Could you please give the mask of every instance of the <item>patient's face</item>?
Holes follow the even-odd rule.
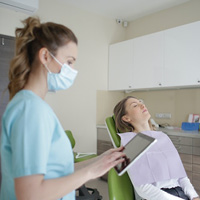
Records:
[[[130,121],[126,121],[134,125],[136,125],[136,123],[147,123],[150,118],[151,117],[145,105],[139,100],[135,98],[130,98],[126,101],[125,106],[127,114],[125,116],[126,119]]]

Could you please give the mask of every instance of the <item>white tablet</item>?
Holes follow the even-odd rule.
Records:
[[[126,144],[123,151],[126,155],[125,160],[124,162],[116,166],[115,167],[116,170],[119,176],[123,175],[132,165],[135,161],[139,159],[152,145],[156,143],[157,140],[154,138],[141,133],[138,133],[135,137]]]

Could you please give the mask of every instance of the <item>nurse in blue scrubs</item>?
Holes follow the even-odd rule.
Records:
[[[58,119],[52,109],[44,100],[48,91],[53,91],[64,90],[70,87],[73,83],[77,75],[77,71],[73,67],[77,57],[77,39],[71,30],[62,25],[54,23],[40,23],[38,18],[30,17],[23,21],[24,27],[16,29],[16,54],[11,63],[9,73],[9,83],[8,87],[10,95],[10,101],[2,118],[1,150],[2,178],[0,200],[22,200],[26,199],[35,200],[55,200],[59,199],[66,200],[75,200],[75,190],[89,180],[101,176],[117,164],[122,162],[124,154],[121,152],[121,148],[115,150],[111,149],[100,156],[78,165],[74,173],[74,163],[71,145]]]

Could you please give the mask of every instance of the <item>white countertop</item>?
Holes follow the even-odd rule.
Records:
[[[99,128],[105,128],[106,130],[106,125],[104,124],[97,124],[96,127]]]
[[[180,136],[185,137],[200,138],[200,132],[198,131],[186,131],[179,129],[175,127],[176,128],[159,128],[159,131],[161,131],[169,135]],[[95,127],[100,128],[106,129],[106,126],[103,124],[99,124]]]
[[[159,128],[159,130],[169,135],[180,136],[185,137],[200,138],[200,132],[198,131],[185,131],[181,129],[176,129],[175,127],[175,129]]]

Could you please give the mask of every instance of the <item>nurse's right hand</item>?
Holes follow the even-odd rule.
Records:
[[[125,147],[118,147],[120,148],[111,149],[105,152],[99,156],[94,159],[93,160],[88,167],[90,167],[89,168],[91,179],[94,179],[99,177],[103,175],[107,172],[112,168],[117,165],[123,162],[124,162],[125,158],[125,153],[122,152],[124,148]]]

